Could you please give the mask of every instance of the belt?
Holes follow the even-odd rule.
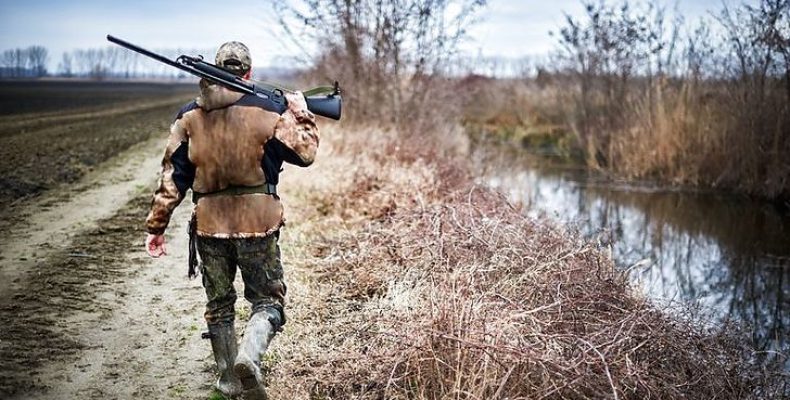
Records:
[[[276,185],[267,183],[256,186],[230,186],[224,189],[215,192],[203,193],[193,191],[192,201],[195,205],[201,197],[211,197],[221,195],[235,195],[254,194],[259,193],[277,196]]]

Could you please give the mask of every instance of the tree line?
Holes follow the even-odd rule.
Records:
[[[67,77],[75,77],[95,79],[119,78],[126,79],[153,78],[184,78],[187,74],[138,54],[116,46],[111,46],[100,48],[78,49],[62,53],[60,60],[55,71],[50,71],[48,67],[50,60],[50,53],[46,47],[35,45],[24,48],[17,48],[5,50],[0,58],[0,78],[36,78],[48,76]],[[155,50],[168,58],[174,58],[182,54],[213,54],[213,50],[205,49],[182,49],[178,48]]]
[[[35,45],[24,48],[18,48],[5,50],[0,57],[0,77],[41,77],[47,75],[47,66],[49,59],[49,52],[45,47]]]

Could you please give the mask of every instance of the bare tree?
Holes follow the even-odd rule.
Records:
[[[13,76],[13,69],[16,65],[15,58],[15,51],[10,49],[8,50],[4,50],[0,59],[0,66],[1,64],[3,69],[2,76],[5,77],[9,77]]]
[[[88,66],[88,75],[93,78],[98,79],[102,79],[106,77],[107,68],[104,64],[104,58],[105,58],[103,49],[88,49],[85,55],[87,60]]]
[[[573,117],[578,138],[588,152],[588,161],[595,166],[604,166],[612,159],[611,135],[628,124],[625,109],[629,102],[629,95],[634,87],[641,88],[652,108],[661,93],[662,84],[654,85],[654,78],[658,76],[662,82],[668,68],[672,68],[681,22],[679,17],[667,22],[665,8],[655,1],[646,2],[641,8],[635,8],[627,1],[614,5],[605,1],[584,1],[585,15],[578,19],[566,14],[566,25],[561,28],[559,36],[563,62],[573,72],[579,87],[579,94],[577,99],[579,115]]]
[[[73,75],[72,56],[67,52],[63,52],[61,62],[59,63],[58,70],[60,74],[65,77],[70,77]]]
[[[698,84],[705,78],[713,75],[715,68],[713,60],[716,49],[709,23],[704,20],[700,20],[697,26],[688,34],[684,51],[685,63],[685,76],[690,79],[692,83]]]
[[[39,77],[45,76],[47,72],[48,55],[48,51],[45,47],[41,46],[31,46],[26,49],[29,62],[29,68],[33,71],[34,76]]]
[[[14,67],[15,72],[13,76],[19,77],[23,76],[25,70],[27,65],[27,57],[24,50],[20,48],[13,49],[14,53],[13,59],[15,64]]]
[[[46,75],[46,65],[48,61],[48,53],[47,49],[41,46],[32,46],[25,48],[17,48],[6,50],[2,53],[2,59],[1,63],[4,68],[4,75],[11,77],[40,77]]]
[[[338,79],[345,83],[347,96],[356,104],[354,118],[372,118],[392,122],[397,126],[410,122],[427,120],[422,117],[433,112],[426,102],[438,96],[438,91],[425,90],[440,80],[470,24],[474,22],[478,10],[486,4],[486,0],[398,0],[387,2],[368,0],[298,0],[289,2],[272,2],[280,18],[280,23],[295,44],[300,47],[306,38],[320,44],[320,50],[314,60],[314,73],[322,79]]]
[[[758,36],[759,42],[766,46],[771,53],[778,54],[782,65],[777,65],[780,74],[784,74],[785,88],[788,104],[790,104],[790,0],[762,0],[758,6],[754,7],[747,6],[753,20],[758,27]]]

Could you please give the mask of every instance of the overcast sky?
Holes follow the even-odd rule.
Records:
[[[104,36],[109,33],[148,48],[188,48],[213,49],[226,40],[241,40],[251,48],[254,65],[271,65],[279,57],[292,56],[296,51],[271,37],[277,26],[266,1],[225,2],[193,0],[80,1],[40,0],[9,1],[1,0],[0,5],[0,50],[31,45],[43,45],[49,49],[51,68],[55,68],[63,52],[81,48],[108,46]],[[582,10],[579,0],[533,0],[515,1],[491,0],[479,23],[471,31],[472,40],[464,45],[464,50],[473,54],[514,57],[545,54],[557,40],[547,34],[562,24],[564,12],[577,16]],[[677,0],[678,6],[688,21],[706,14],[706,10],[720,7],[721,0]]]

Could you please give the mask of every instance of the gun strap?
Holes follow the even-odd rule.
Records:
[[[200,198],[209,196],[228,195],[239,195],[260,193],[277,196],[276,185],[268,183],[256,186],[230,186],[224,189],[218,191],[206,193],[194,192],[193,190],[192,201],[195,205]]]
[[[325,94],[330,94],[335,92],[335,88],[332,86],[319,86],[302,92],[303,96],[306,97]],[[295,91],[289,88],[285,88],[280,85],[271,84],[266,82],[258,81],[253,81],[257,86],[268,90],[274,92],[275,90],[279,90],[291,93]]]

